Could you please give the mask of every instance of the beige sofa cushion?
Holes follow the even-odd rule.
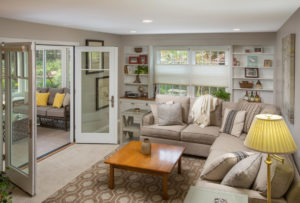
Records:
[[[222,180],[229,170],[237,163],[251,154],[253,154],[251,152],[247,152],[237,151],[239,152],[234,152],[222,154],[221,156],[216,157],[213,161],[206,165],[203,169],[200,177],[203,179],[209,180],[218,181]]]
[[[283,164],[281,163],[276,160],[272,160],[271,171],[271,185],[272,189],[271,192],[272,194],[272,198],[280,198],[286,193],[290,186],[294,178],[294,171],[292,163],[290,163],[289,159],[285,159],[285,161]],[[265,161],[267,156],[268,155],[264,154],[263,157],[259,171],[256,180],[254,181],[253,188],[254,190],[261,191],[263,196],[267,196],[267,164],[264,163],[264,159]]]
[[[147,114],[143,117],[142,121],[142,125],[148,126],[146,125],[153,125],[154,123],[154,117],[152,112],[151,112]]]
[[[47,116],[47,110],[51,109],[51,107],[49,106],[41,107],[43,106],[38,106],[37,109],[37,115],[40,116]]]
[[[158,115],[157,104],[150,104],[151,111],[153,115],[154,119],[154,123],[157,124],[158,124],[159,120]],[[174,104],[174,102],[172,101],[168,101],[166,102],[162,103],[164,104]]]
[[[223,153],[225,153],[237,151],[252,151],[252,150],[248,148],[243,144],[246,137],[246,134],[243,134],[239,137],[237,137],[223,133],[220,133],[218,138],[215,141],[211,147],[211,151],[214,150],[223,151]]]
[[[64,117],[65,109],[63,108],[50,108],[48,109],[47,110],[47,116],[52,117],[57,117],[62,118]]]
[[[246,114],[246,111],[239,111],[226,108],[224,114],[222,121],[222,125],[220,131],[220,132],[230,134],[238,137],[241,135],[244,125],[245,118]]]
[[[238,110],[238,103],[230,102],[223,101],[222,104],[222,121],[224,116],[225,110],[226,108],[236,110]]]
[[[199,143],[202,144],[209,144],[211,145],[219,135],[219,127],[215,126],[208,126],[204,128],[201,128],[199,125],[195,124],[191,124],[185,128],[181,133],[181,139],[182,141]]]
[[[250,128],[252,123],[255,116],[261,112],[262,103],[250,103],[244,100],[243,100],[239,102],[239,110],[242,110],[247,112],[246,114],[244,126],[243,130],[246,134],[248,132]]]
[[[255,153],[257,154],[252,155],[247,158],[246,158],[239,162],[234,166],[232,168],[226,175],[220,184],[234,187],[245,188],[250,188],[256,177],[260,167],[262,155],[259,153]]]
[[[160,126],[156,124],[154,125],[144,126],[143,125],[141,129],[141,133],[144,137],[145,136],[168,139],[173,140],[180,140],[180,132],[187,126],[185,125],[180,125],[164,126]]]
[[[174,104],[159,104],[157,105],[158,117],[158,125],[162,126],[173,125],[183,125],[182,114],[182,108],[180,103],[176,103]]]
[[[188,123],[188,119],[190,104],[190,98],[185,96],[180,96],[166,95],[162,95],[158,94],[157,96],[156,94],[156,103],[159,104],[165,103],[169,101],[174,101],[174,103],[180,103],[182,106],[182,111],[183,121],[184,123]]]

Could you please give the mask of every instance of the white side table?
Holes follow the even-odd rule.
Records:
[[[121,115],[122,120],[121,125],[121,134],[120,132],[121,137],[120,139],[121,145],[124,141],[124,137],[125,139],[128,134],[131,139],[133,137],[133,133],[138,133],[136,134],[140,135],[140,129],[142,125],[142,118],[151,111],[148,110],[144,110],[142,109],[141,108],[139,112],[135,111],[135,109],[129,109],[127,110],[122,112]]]
[[[243,194],[227,192],[219,190],[210,189],[197,186],[191,186],[186,197],[184,201],[184,203],[248,203],[248,196]]]

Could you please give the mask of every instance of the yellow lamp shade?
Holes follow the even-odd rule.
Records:
[[[292,153],[296,151],[297,147],[289,130],[285,122],[282,117],[278,115],[264,114],[258,114],[255,118],[251,126],[247,136],[244,143],[246,146],[257,151],[268,153],[280,154],[283,153]]]

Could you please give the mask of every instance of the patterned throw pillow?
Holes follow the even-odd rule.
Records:
[[[150,104],[151,111],[153,115],[154,119],[154,124],[158,124],[158,119],[159,121],[158,117],[157,104]],[[174,104],[174,101],[170,100],[172,101],[168,101],[164,103],[166,104]]]
[[[53,104],[52,106],[57,108],[61,108],[62,105],[64,100],[65,94],[56,93]]]
[[[36,96],[36,105],[39,106],[47,106],[47,104],[50,93],[38,93],[37,91]]]
[[[241,101],[239,105],[239,110],[242,110],[247,112],[246,114],[244,127],[243,130],[247,134],[250,128],[252,123],[255,116],[260,113],[262,106],[261,104],[257,103],[250,103],[246,101]]]
[[[245,117],[246,115],[246,111],[239,111],[226,108],[224,114],[222,124],[220,131],[220,132],[233,135],[238,137],[240,136],[244,126]]]
[[[233,152],[224,154],[213,159],[210,163],[206,163],[201,174],[201,178],[207,180],[218,181],[222,180],[229,170],[237,163],[243,159],[248,157],[250,155],[254,153],[250,152],[245,152],[239,151],[237,152]]]

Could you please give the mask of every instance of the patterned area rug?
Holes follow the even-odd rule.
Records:
[[[162,177],[143,174],[117,169],[115,169],[115,188],[112,190],[108,188],[109,180],[109,165],[105,164],[103,160],[100,161],[74,179],[74,180],[56,192],[43,202],[46,203],[60,203],[71,202],[94,203],[98,202],[109,203],[134,203],[157,202],[173,202],[178,203],[183,202],[190,186],[195,184],[199,177],[205,161],[205,159],[187,156],[183,156],[182,161],[182,174],[177,174],[177,165],[169,176],[168,181],[168,194],[169,198],[168,201],[162,201]]]

